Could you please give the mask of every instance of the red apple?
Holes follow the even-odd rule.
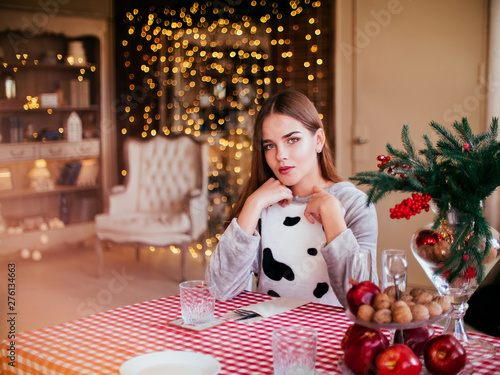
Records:
[[[430,326],[404,330],[401,331],[396,329],[394,341],[398,343],[403,343],[409,347],[418,357],[423,355],[424,349],[427,342],[434,334],[434,327]],[[400,336],[402,331],[402,337]]]
[[[381,292],[378,286],[372,282],[368,281],[357,282],[356,280],[351,280],[352,287],[348,291],[346,295],[347,303],[349,308],[354,315],[357,315],[358,307],[365,304],[371,305],[375,296]]]
[[[342,350],[345,350],[351,340],[358,335],[370,330],[372,329],[355,323],[348,327],[341,341],[340,346]]]
[[[369,330],[354,337],[350,340],[344,352],[344,361],[346,366],[356,375],[364,375],[374,372],[374,361],[378,354],[388,347],[388,341],[382,332],[375,330]]]
[[[375,364],[377,371],[377,375],[420,375],[422,365],[415,353],[407,346],[403,344],[395,344],[382,351],[376,358]]]
[[[424,360],[427,370],[434,375],[454,375],[459,373],[466,365],[467,355],[465,350],[461,343],[451,334],[445,334],[432,337],[427,343],[424,349]]]

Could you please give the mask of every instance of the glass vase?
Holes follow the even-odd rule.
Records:
[[[451,333],[462,343],[470,358],[479,361],[495,356],[495,347],[483,340],[475,339],[470,339],[466,331],[463,318],[468,307],[467,302],[480,285],[481,272],[477,269],[482,268],[482,278],[486,277],[499,259],[500,241],[500,234],[490,226],[491,236],[489,241],[490,249],[486,256],[486,241],[484,236],[478,245],[474,247],[473,256],[463,249],[474,233],[465,231],[460,246],[452,246],[470,218],[455,209],[450,207],[446,220],[441,220],[437,228],[431,223],[416,231],[411,240],[411,248],[413,254],[441,296],[448,296],[451,302],[452,312],[448,315],[442,333]],[[479,259],[482,259],[481,264],[477,264]],[[455,259],[451,263],[450,259]],[[435,205],[433,209],[436,212]]]

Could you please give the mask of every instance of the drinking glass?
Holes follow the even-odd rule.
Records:
[[[274,369],[274,375],[315,375],[316,345],[317,347],[317,333],[314,329],[302,326],[292,326],[275,329],[272,334],[273,359]]]
[[[211,281],[197,280],[192,280],[190,281],[186,281],[180,284],[180,298],[182,318],[183,318],[185,324],[194,325],[198,325],[207,323],[214,319],[215,295],[214,297],[215,287],[215,283]]]
[[[357,280],[358,282],[367,281],[373,281],[372,274],[372,265],[371,252],[366,249],[360,249],[360,250],[350,255],[348,264],[348,268],[349,280]]]
[[[382,260],[381,285],[383,290],[392,285],[394,285],[396,289],[396,298],[399,299],[399,293],[406,290],[407,264],[406,252],[404,250],[394,249],[387,249],[382,251]]]

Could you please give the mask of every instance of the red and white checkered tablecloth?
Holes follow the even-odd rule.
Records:
[[[256,374],[272,374],[271,332],[278,327],[298,324],[315,328],[318,332],[318,341],[316,369],[323,374],[338,374],[337,363],[341,354],[340,341],[351,322],[347,319],[343,310],[335,307],[311,303],[281,314],[252,323],[228,322],[204,331],[197,332],[171,326],[166,323],[180,317],[180,303],[178,295],[123,307],[52,327],[18,334],[15,344],[16,367],[9,366],[7,357],[9,345],[7,340],[2,341],[0,358],[3,375],[14,374],[118,374],[121,364],[133,357],[150,352],[168,350],[192,351],[213,355],[222,365],[221,375]],[[234,309],[273,298],[262,294],[246,292],[228,302],[216,302],[216,317]],[[474,365],[474,374],[500,374],[500,354],[493,358]],[[500,340],[489,336],[472,334],[471,337],[480,337],[494,344],[500,352]]]

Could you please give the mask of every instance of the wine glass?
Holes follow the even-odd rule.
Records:
[[[401,291],[406,289],[407,263],[406,253],[404,250],[392,249],[387,249],[382,251],[382,290],[385,290],[388,286],[393,285],[395,286],[396,296],[396,300],[399,300]]]
[[[382,253],[382,290],[384,291],[389,285],[394,285],[395,289],[395,295],[397,301],[401,298],[401,290],[406,290],[407,262],[406,253],[404,250],[394,249],[385,249]],[[403,330],[401,329],[394,333],[394,337],[393,339],[395,343],[404,343],[403,334]]]
[[[360,249],[356,252],[351,254],[349,258],[348,267],[349,281],[352,285],[352,280],[356,280],[357,282],[368,281],[373,282],[372,267],[372,263],[371,252],[366,249]]]

